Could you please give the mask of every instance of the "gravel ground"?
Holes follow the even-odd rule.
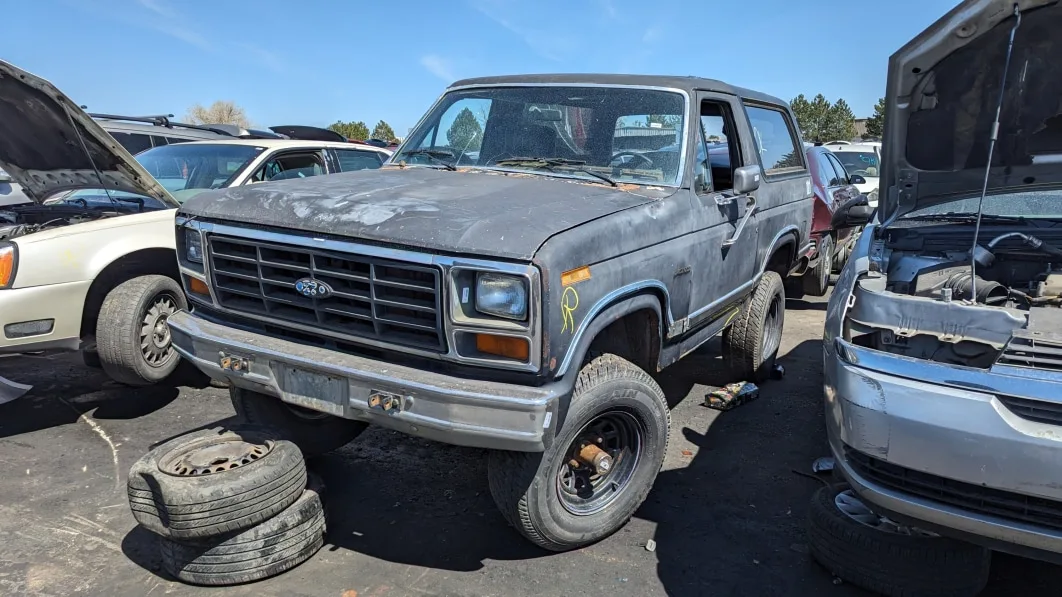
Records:
[[[782,350],[786,378],[765,384],[760,399],[721,415],[700,405],[706,392],[721,381],[711,348],[691,356],[659,377],[674,407],[671,443],[665,465],[648,500],[624,529],[603,542],[575,552],[549,555],[533,547],[506,526],[488,494],[483,451],[441,445],[374,428],[342,450],[309,463],[328,484],[329,530],[326,547],[307,563],[279,577],[251,585],[222,589],[205,589],[174,583],[163,574],[151,535],[135,526],[125,500],[125,476],[130,465],[153,444],[190,430],[226,422],[234,415],[225,392],[191,379],[185,386],[132,389],[112,385],[100,374],[82,367],[77,354],[0,358],[0,376],[35,385],[32,393],[0,409],[0,595],[167,595],[388,597],[409,595],[514,596],[588,594],[631,595],[780,595],[841,597],[864,594],[847,584],[838,585],[808,558],[803,527],[808,499],[818,483],[792,471],[807,471],[815,458],[826,454],[821,407],[821,331],[825,302],[790,301]],[[1059,595],[1062,568],[997,554],[988,595]],[[643,548],[648,538],[657,541],[655,553]]]

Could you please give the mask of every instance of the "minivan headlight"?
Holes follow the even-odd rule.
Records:
[[[526,281],[523,277],[485,272],[479,272],[476,279],[475,307],[478,312],[508,319],[519,320],[526,319],[528,311],[528,289]]]

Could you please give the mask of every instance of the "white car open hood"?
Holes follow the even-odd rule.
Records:
[[[177,201],[112,137],[72,101],[49,82],[0,60],[0,166],[30,199],[39,202],[58,192],[67,190],[108,188],[153,197],[173,207],[179,207]]]
[[[966,0],[895,53],[889,61],[880,196],[882,221],[959,197],[980,195],[984,182],[989,146],[1011,31],[1016,21],[1015,6],[1022,16],[1016,34],[1005,87],[998,137],[988,182],[989,192],[1028,190],[1062,183],[1062,59],[1062,5],[1056,0]]]

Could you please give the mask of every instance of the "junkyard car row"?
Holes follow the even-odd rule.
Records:
[[[117,381],[134,385],[160,382],[185,361],[227,387],[237,415],[273,435],[201,435],[158,448],[130,478],[130,500],[140,523],[163,537],[175,577],[220,585],[274,574],[313,555],[325,533],[315,490],[288,445],[309,456],[339,449],[372,423],[431,440],[487,449],[490,493],[505,519],[530,542],[554,552],[583,547],[620,530],[644,501],[660,469],[671,431],[669,406],[654,376],[719,335],[732,379],[769,384],[781,342],[787,298],[827,294],[831,273],[839,273],[829,305],[823,342],[827,433],[839,482],[815,494],[808,537],[814,558],[843,579],[888,594],[976,594],[985,584],[992,548],[1055,561],[1062,552],[1062,492],[1054,482],[1062,420],[1062,210],[1057,62],[1062,7],[1042,0],[967,0],[895,54],[889,64],[885,144],[806,147],[788,104],[770,95],[703,78],[612,75],[531,75],[468,79],[451,84],[396,150],[314,138],[309,127],[274,127],[272,132],[215,130],[216,140],[153,142],[136,156],[50,83],[0,62],[0,166],[34,203],[0,207],[0,352],[77,349]],[[277,516],[316,529],[291,555],[225,580],[199,574],[231,544],[215,543],[207,555],[181,552],[190,536],[237,542],[226,531],[281,537]],[[219,513],[209,528],[187,516],[211,482],[253,493],[253,507],[210,502]],[[258,477],[256,460],[292,458],[290,477]]]

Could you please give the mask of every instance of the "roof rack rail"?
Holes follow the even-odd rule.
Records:
[[[136,116],[128,116],[97,113],[88,113],[89,116],[95,119],[116,120],[145,123],[168,128],[173,128],[178,127],[206,131],[229,136],[235,136],[230,131],[209,125],[196,125],[172,121],[174,114],[160,115]]]

